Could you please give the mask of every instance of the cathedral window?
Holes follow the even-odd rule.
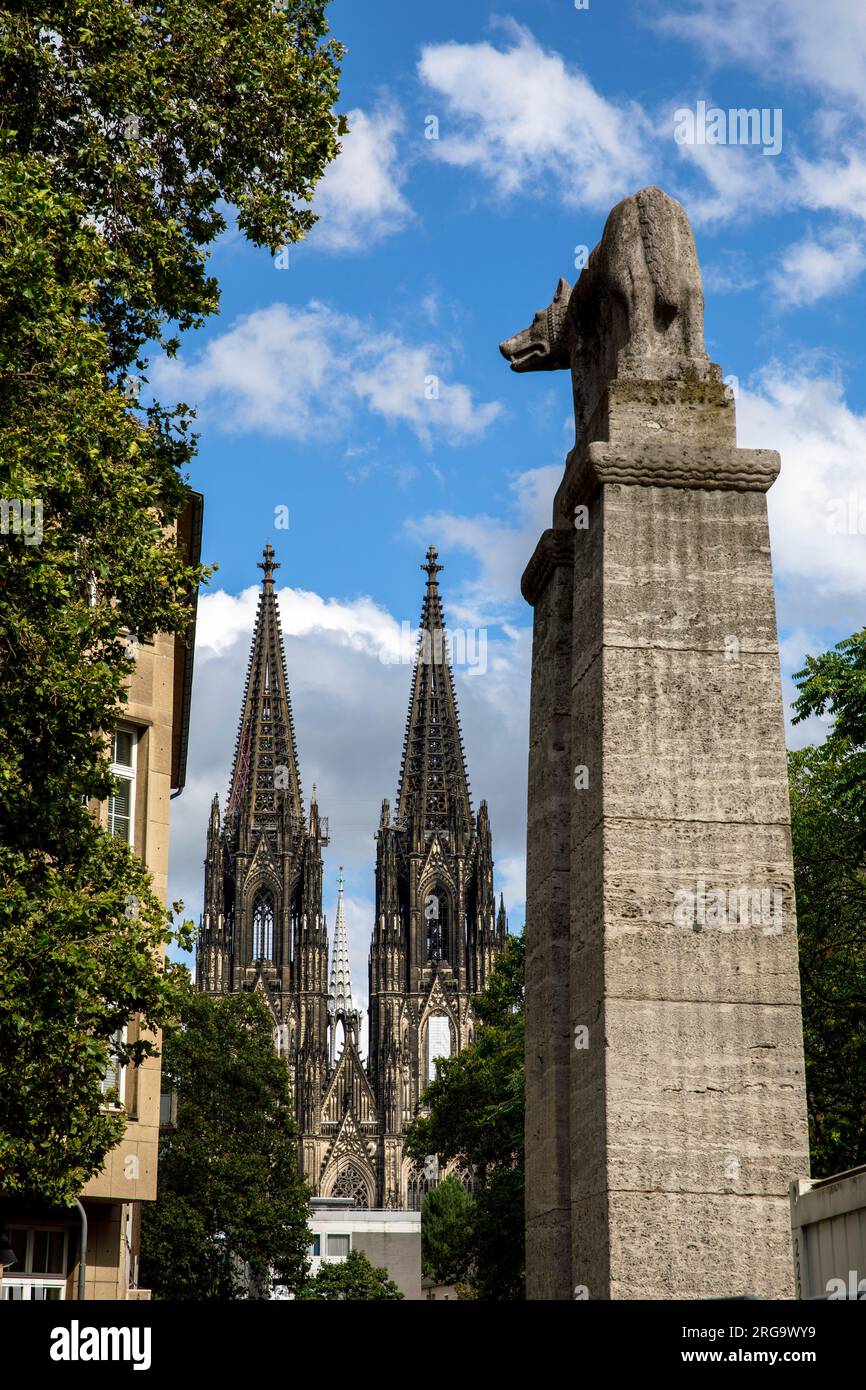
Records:
[[[351,1198],[355,1207],[365,1209],[369,1207],[369,1197],[367,1185],[362,1175],[355,1165],[350,1163],[345,1165],[340,1171],[332,1187],[330,1196],[335,1197]]]
[[[270,895],[260,891],[255,897],[253,907],[253,960],[273,960],[273,939],[274,917],[273,901]]]
[[[450,1022],[447,1016],[443,1014],[432,1014],[428,1020],[427,1028],[426,1067],[426,1078],[429,1083],[436,1079],[436,1059],[441,1058],[446,1058],[451,1055],[452,1047]]]
[[[430,963],[448,959],[448,903],[445,895],[437,892],[429,892],[425,898],[425,917],[427,925],[427,958]]]
[[[437,1185],[437,1179],[429,1174],[425,1169],[414,1167],[409,1171],[407,1179],[406,1205],[408,1210],[421,1211],[425,1197],[431,1189]]]

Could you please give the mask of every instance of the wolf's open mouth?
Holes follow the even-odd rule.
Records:
[[[507,340],[500,344],[500,352],[510,363],[513,370],[520,370],[521,366],[531,358],[543,356],[546,350],[545,345],[539,341],[529,343],[519,346],[511,346],[513,340]]]

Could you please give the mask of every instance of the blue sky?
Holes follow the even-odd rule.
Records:
[[[304,790],[315,782],[333,833],[326,866],[326,906],[333,922],[337,864],[345,863],[353,980],[363,1005],[373,890],[374,832],[382,796],[394,796],[409,689],[409,665],[395,659],[401,623],[416,624],[423,590],[419,565],[431,540],[439,547],[448,620],[486,634],[486,661],[456,670],[473,794],[489,800],[498,871],[514,927],[522,923],[530,611],[519,596],[519,576],[544,525],[573,433],[567,374],[512,375],[496,346],[549,302],[559,276],[576,279],[575,248],[596,244],[613,203],[651,182],[683,201],[693,225],[704,276],[708,350],[736,384],[740,444],[780,449],[783,471],[769,498],[785,693],[803,658],[861,627],[866,521],[866,390],[862,373],[863,271],[866,266],[866,20],[859,0],[743,0],[652,4],[536,0],[499,7],[473,0],[429,6],[333,0],[331,29],[347,46],[340,104],[351,130],[313,203],[322,220],[282,267],[230,229],[210,258],[222,287],[222,313],[202,331],[187,336],[176,363],[153,363],[151,378],[162,400],[184,399],[197,408],[201,444],[191,481],[205,496],[204,559],[221,567],[201,605],[188,787],[173,809],[172,890],[198,918],[207,806],[215,790],[225,796],[255,605],[256,565],[265,539],[274,542]],[[678,144],[674,113],[706,107],[766,108],[782,138],[777,155],[757,145]],[[818,727],[792,731],[792,742],[821,736]]]

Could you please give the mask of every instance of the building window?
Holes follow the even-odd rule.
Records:
[[[273,901],[270,895],[264,892],[259,892],[254,899],[253,908],[253,959],[257,961],[262,960],[273,961],[273,939],[274,917]]]
[[[351,1236],[348,1234],[328,1234],[327,1239],[327,1253],[329,1259],[343,1259],[350,1253],[351,1241]]]
[[[312,1258],[320,1257],[321,1253],[321,1236],[317,1234],[312,1237],[311,1245],[308,1248],[308,1255]]]
[[[109,1043],[109,1055],[101,1083],[102,1092],[107,1098],[107,1102],[110,1107],[122,1107],[124,1100],[125,1067],[121,1063],[118,1052],[125,1042],[126,1028],[115,1031]]]
[[[133,731],[119,728],[114,735],[112,754],[111,772],[118,782],[118,790],[109,798],[108,817],[109,833],[122,839],[129,844],[133,844],[137,737]]]
[[[10,1244],[18,1256],[18,1262],[9,1268],[3,1279],[2,1294],[4,1300],[56,1301],[64,1299],[68,1254],[69,1232],[64,1228],[41,1228],[9,1227]]]
[[[451,1054],[451,1029],[448,1017],[443,1014],[434,1014],[429,1017],[427,1027],[427,1044],[426,1077],[428,1083],[436,1079],[436,1059],[441,1058],[448,1058]]]
[[[2,1290],[2,1300],[60,1301],[65,1299],[65,1281],[22,1279],[6,1276],[3,1281]]]

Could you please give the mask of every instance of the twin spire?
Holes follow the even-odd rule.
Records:
[[[420,818],[422,829],[448,831],[455,822],[468,828],[472,820],[471,799],[451,665],[450,638],[446,627],[437,577],[444,567],[437,563],[437,550],[431,545],[427,552],[426,563],[419,566],[427,575],[413,675],[397,798],[397,814],[403,824],[413,817]]]
[[[461,823],[468,829],[472,821],[471,800],[451,666],[449,645],[437,575],[444,569],[432,544],[421,567],[427,576],[412,681],[397,799],[397,815],[403,819],[420,818],[422,830],[446,830]],[[298,758],[274,574],[280,566],[269,542],[258,565],[263,575],[227,803],[227,815],[248,811],[265,828],[277,814],[278,802],[287,797],[290,814],[302,823],[304,817]],[[342,1020],[347,1037],[357,1030],[359,1015],[352,1002],[344,895],[344,879],[341,865],[333,946],[330,996],[332,1062],[337,1023]]]
[[[303,808],[298,759],[278,604],[272,575],[279,566],[275,560],[273,547],[267,543],[258,566],[264,572],[247,674],[227,806],[227,815],[248,807],[264,825],[276,814],[275,790],[287,797],[290,814],[303,821]]]

